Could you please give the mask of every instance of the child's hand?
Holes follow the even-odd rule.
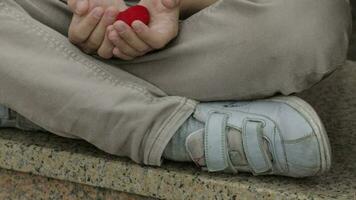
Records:
[[[70,41],[80,47],[84,52],[89,53],[96,53],[103,43],[107,27],[115,22],[118,11],[119,6],[125,6],[124,0],[69,0],[68,3],[69,7],[74,13],[71,24],[69,28],[68,36]]]
[[[116,21],[113,25],[108,27],[108,32],[101,49],[98,50],[105,57],[109,58],[112,54],[116,57],[126,60],[131,60],[139,56],[141,56],[153,50],[162,48],[170,41],[177,36],[178,32],[179,12],[179,0],[143,0],[138,4],[144,6],[149,10],[151,19],[149,26],[146,25],[139,21],[134,21],[131,27],[122,21]],[[112,48],[112,43],[115,47],[113,51],[109,53],[109,49]]]

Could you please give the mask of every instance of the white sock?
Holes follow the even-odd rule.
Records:
[[[189,135],[197,130],[204,128],[204,123],[200,122],[193,117],[192,116],[188,118],[188,119],[178,130],[167,145],[163,154],[163,158],[170,160],[183,162],[186,161],[192,161],[192,160],[186,150],[185,144],[186,140],[186,139]]]

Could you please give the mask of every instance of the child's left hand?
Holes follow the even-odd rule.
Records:
[[[102,57],[109,58],[113,55],[118,58],[125,60],[130,60],[143,55],[153,50],[162,48],[174,38],[178,35],[179,9],[179,0],[142,0],[139,4],[144,6],[150,11],[151,20],[148,26],[139,21],[133,22],[131,27],[122,21],[116,21],[113,25],[108,27],[106,36],[103,43],[97,53]],[[121,11],[126,10],[126,6],[118,9]]]

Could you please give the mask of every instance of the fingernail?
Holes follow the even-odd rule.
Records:
[[[109,40],[113,40],[112,41],[117,39],[118,35],[117,35],[116,31],[110,31],[108,35]]]
[[[116,12],[112,10],[107,10],[107,18],[110,20],[112,20],[116,18]]]
[[[85,1],[87,0],[78,0],[76,7],[76,11],[79,13],[81,13],[86,7],[86,2]]]
[[[107,32],[108,31],[110,32],[114,30],[113,25],[109,25],[107,28]]]
[[[116,46],[113,50],[113,54],[117,56],[118,56],[120,52],[118,48]]]
[[[140,23],[141,22],[135,22],[137,21],[133,22],[132,27],[133,28],[135,32],[141,32],[142,31],[142,27]]]
[[[104,12],[102,8],[98,7],[94,9],[93,12],[93,16],[99,19],[101,18]]]
[[[122,22],[120,22],[115,25],[117,30],[118,30],[119,33],[123,33],[126,29],[126,25]]]

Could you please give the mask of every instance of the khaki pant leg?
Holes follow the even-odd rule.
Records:
[[[162,51],[156,52],[131,62],[124,62],[117,59],[109,60],[108,64],[117,67],[109,68],[114,71],[118,67],[152,83],[170,95],[184,96],[202,101],[225,100],[238,100],[268,97],[280,93],[286,95],[302,91],[310,87],[344,64],[348,45],[351,22],[350,6],[348,0],[327,0],[323,1],[305,0],[221,0],[183,21],[181,25],[179,36]],[[58,0],[36,1],[32,0],[31,5],[26,6],[32,16],[65,35],[72,15]],[[17,1],[27,5],[30,1]],[[58,23],[57,18],[64,23]],[[39,9],[47,12],[38,12]]]
[[[263,98],[279,93],[286,95],[304,90],[315,84],[338,67],[344,65],[348,43],[348,33],[350,29],[350,10],[348,0],[325,0],[321,1],[309,0],[219,0],[218,2],[194,15],[181,23],[181,31],[178,37],[165,50],[151,54],[126,65],[119,65],[124,69],[156,85],[169,94],[179,95],[205,101],[218,100]]]
[[[150,84],[117,68],[113,69],[109,66],[91,57],[84,54],[67,41],[66,37],[29,16],[20,5],[11,0],[1,0],[0,5],[0,103],[18,112],[38,125],[58,135],[79,137],[93,144],[99,148],[109,153],[122,156],[127,156],[139,163],[154,165],[160,165],[162,152],[172,136],[182,123],[190,116],[194,109],[195,102],[182,97],[166,96],[164,92]]]

